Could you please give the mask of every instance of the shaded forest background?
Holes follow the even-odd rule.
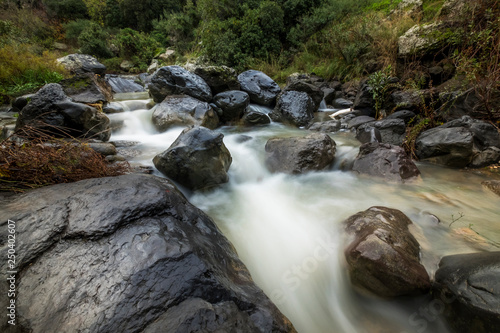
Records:
[[[108,72],[119,71],[122,60],[129,60],[133,65],[131,72],[144,72],[155,57],[169,49],[175,50],[175,55],[166,64],[181,64],[193,59],[209,64],[231,66],[240,71],[251,68],[264,71],[278,82],[283,82],[293,72],[314,73],[325,78],[345,81],[363,77],[375,72],[394,71],[398,61],[398,38],[413,26],[438,20],[443,0],[423,0],[423,11],[416,15],[393,15],[401,0],[359,0],[246,0],[242,1],[212,0],[0,0],[0,97],[4,103],[14,96],[29,92],[48,82],[57,82],[68,75],[53,62],[57,57],[74,52],[81,52],[95,56],[108,67]],[[463,18],[463,25],[441,33],[435,37],[443,41],[439,56],[451,59],[456,69],[466,74],[471,81],[492,73],[491,54],[498,52],[499,2],[495,0],[480,0],[476,11]],[[416,66],[407,65],[402,75],[410,80],[410,84],[421,88],[428,84]]]

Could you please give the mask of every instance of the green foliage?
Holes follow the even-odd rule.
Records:
[[[161,51],[160,45],[154,38],[147,34],[142,32],[139,32],[129,28],[126,28],[121,30],[114,38],[114,42],[120,49],[120,55],[124,58],[132,60],[136,66],[141,70],[145,70],[155,55]]]
[[[203,51],[210,61],[216,64],[224,64],[235,67],[239,69],[244,69],[250,62],[252,58],[256,58],[265,59],[272,55],[278,55],[281,49],[280,36],[284,29],[283,19],[284,15],[280,6],[273,2],[269,1],[263,1],[258,8],[246,10],[244,16],[239,19],[234,18],[223,21],[219,20],[212,20],[201,32],[201,38],[203,41]]]
[[[88,28],[91,24],[91,20],[82,19],[78,19],[74,21],[71,21],[63,25],[63,27],[65,31],[65,36],[66,40],[74,45],[76,45],[78,41],[78,38],[84,30]]]
[[[46,51],[41,55],[37,55],[31,45],[25,44],[19,45],[7,45],[0,48],[0,86],[0,94],[4,96],[3,102],[8,102],[9,98],[32,92],[47,83],[58,82],[63,79],[63,75],[64,71],[55,64],[55,55]]]
[[[160,19],[164,12],[168,13],[181,11],[186,1],[172,0],[114,0],[115,4],[118,3],[118,7],[120,10],[119,14],[121,15],[119,19],[122,22],[126,22],[122,25],[136,30],[150,32],[153,27],[153,21]],[[109,14],[107,17],[110,21],[116,22],[118,19]],[[116,5],[112,8],[115,8],[113,12],[117,13]],[[108,0],[108,4],[113,1]]]
[[[164,46],[175,46],[178,52],[186,52],[191,48],[195,38],[195,29],[197,28],[200,18],[196,10],[193,6],[185,6],[182,12],[167,13],[166,11],[161,19],[152,21],[153,27],[152,36]]]
[[[49,15],[54,16],[60,19],[72,20],[88,18],[87,12],[87,8],[83,0],[42,0],[47,9]]]
[[[380,115],[380,112],[385,101],[387,97],[387,94],[392,85],[390,81],[391,77],[392,67],[388,65],[384,70],[378,71],[370,75],[368,79],[367,83],[371,88],[372,95],[375,102],[376,118]]]
[[[109,36],[107,32],[98,24],[94,22],[90,22],[92,23],[84,29],[81,33],[78,38],[78,42],[80,46],[82,53],[88,54],[99,57],[105,58],[109,58],[113,56],[107,45],[107,40]]]

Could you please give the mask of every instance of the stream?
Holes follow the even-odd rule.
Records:
[[[499,218],[500,214],[499,198],[480,184],[488,178],[478,172],[455,170],[424,163],[416,163],[422,174],[422,180],[412,184],[394,184],[342,170],[341,166],[355,158],[360,144],[350,132],[339,132],[330,134],[337,145],[335,164],[328,170],[299,175],[272,174],[266,170],[264,163],[266,140],[276,136],[303,136],[309,131],[287,127],[281,124],[273,123],[267,126],[242,128],[238,127],[223,127],[216,130],[224,134],[224,142],[233,158],[229,172],[230,182],[210,192],[193,192],[180,188],[191,202],[211,216],[225,235],[231,241],[256,282],[290,320],[299,333],[363,332],[432,333],[449,332],[439,315],[440,309],[433,307],[429,296],[384,300],[355,293],[349,283],[343,258],[344,237],[341,231],[341,223],[351,215],[376,205],[399,209],[415,223],[410,229],[421,245],[422,263],[432,277],[442,256],[453,254],[483,251],[499,250],[500,234]],[[136,141],[136,155],[129,159],[129,163],[153,166],[152,157],[168,148],[183,129],[178,128],[162,133],[157,132],[151,122],[152,109],[147,110],[148,99],[139,94],[128,98],[144,98],[140,99],[116,101],[127,111],[108,115],[112,121],[123,121],[123,127],[111,135],[110,141]]]

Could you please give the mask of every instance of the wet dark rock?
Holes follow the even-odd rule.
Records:
[[[444,165],[451,167],[464,167],[470,164],[473,158],[473,134],[467,129],[462,127],[456,128],[447,128],[438,127],[422,132],[418,137],[416,141],[416,156],[421,160]]]
[[[342,109],[347,109],[352,107],[354,103],[352,101],[342,98],[338,98],[334,100],[331,105],[335,108]]]
[[[32,97],[30,101],[21,111],[17,120],[16,129],[26,126],[30,126],[57,136],[67,136],[91,138],[97,139],[103,141],[107,141],[110,136],[110,122],[105,114],[90,106],[84,104],[72,102],[65,94],[61,85],[53,83],[44,86]]]
[[[191,125],[202,126],[212,129],[215,129],[218,125],[219,119],[216,113],[209,104],[198,100],[189,96],[179,95],[174,95],[168,96],[161,103],[156,105],[152,115],[152,122],[158,131],[163,132],[175,126],[182,126],[186,127]]]
[[[419,259],[420,249],[418,242],[408,230],[408,226],[412,224],[411,220],[399,210],[382,207],[372,207],[367,210],[356,214],[348,218],[344,223],[345,229],[351,241],[346,247],[344,252],[348,266],[349,274],[352,284],[356,287],[382,297],[390,297],[419,294],[427,292],[430,287],[429,276]]]
[[[136,76],[130,76],[110,75],[106,75],[105,79],[111,87],[113,93],[118,93],[141,92],[146,90],[141,84],[137,83],[138,80]]]
[[[328,88],[322,88],[323,96],[324,96],[323,98],[326,104],[329,105],[333,105],[333,101],[334,101],[336,96],[336,92],[335,89],[326,87]]]
[[[239,260],[232,245],[221,233],[211,218],[189,203],[171,182],[165,179],[148,175],[131,174],[123,176],[84,180],[76,183],[55,185],[33,190],[25,194],[2,199],[0,215],[0,251],[7,253],[7,219],[16,221],[16,244],[20,250],[17,254],[17,287],[20,292],[16,294],[16,332],[187,332],[200,326],[200,331],[249,332],[295,332],[291,324],[254,283],[244,264]],[[7,296],[6,270],[0,273],[0,293]],[[9,333],[13,327],[2,319],[0,331]],[[0,306],[5,310],[8,305],[8,297],[0,297]]]
[[[414,180],[419,177],[420,173],[414,162],[408,156],[402,147],[374,142],[372,143],[366,143],[361,146],[359,153],[353,164],[353,170],[362,174],[384,178],[385,180],[399,182],[405,182]]]
[[[468,166],[479,167],[498,162],[500,155],[497,153],[500,148],[500,134],[494,126],[488,123],[478,120],[473,119],[467,115],[463,117],[446,123],[438,127],[425,131],[419,135],[416,141],[416,154],[419,159],[452,167],[464,167]]]
[[[265,147],[266,155],[266,166],[272,172],[281,172],[291,174],[299,174],[311,171],[317,171],[322,170],[330,166],[334,160],[336,149],[336,144],[327,134],[319,133],[315,133],[302,137],[280,138],[273,138],[268,140]]]
[[[408,110],[399,110],[401,111],[397,111],[386,117],[385,119],[403,119],[405,123],[406,124],[407,124],[413,120],[416,116],[417,115],[413,112]]]
[[[418,90],[406,90],[404,91],[398,90],[391,93],[390,97],[389,108],[397,110],[411,110],[409,111],[415,110],[426,100],[428,93],[424,91]]]
[[[307,93],[294,91],[286,91],[279,95],[275,109],[271,116],[276,121],[281,121],[299,127],[308,125],[313,118],[314,107],[314,103]]]
[[[494,193],[500,196],[500,181],[498,180],[493,180],[491,181],[486,181],[482,182],[482,185],[486,187]]]
[[[158,103],[162,102],[166,96],[184,94],[205,102],[210,102],[212,98],[211,90],[207,83],[199,76],[190,72],[179,66],[165,66],[156,71],[151,80],[149,87],[150,94],[155,102]]]
[[[406,134],[406,128],[404,120],[400,119],[387,119],[366,123],[357,127],[357,133],[366,132],[366,129],[370,127],[375,128],[379,131],[381,138],[381,143],[386,143],[399,146],[402,145],[404,139]]]
[[[365,83],[361,83],[360,88],[357,93],[354,101],[353,108],[359,110],[363,109],[367,109],[373,112],[375,111],[374,106],[375,106],[375,102],[373,98],[372,88],[367,84]]]
[[[233,90],[220,93],[214,96],[214,102],[222,111],[222,115],[219,117],[222,122],[230,122],[237,121],[241,119],[248,106],[250,102],[249,96],[246,92]]]
[[[477,93],[473,87],[464,91],[459,87],[454,87],[452,84],[449,88],[445,82],[441,90],[445,91],[439,94],[439,99],[442,106],[437,110],[437,114],[444,119],[448,121],[460,118],[464,116],[469,116],[475,118],[483,118],[488,112],[485,108],[481,98]],[[500,93],[493,91],[490,100],[490,106],[491,110],[500,109]],[[449,90],[454,88],[458,90]]]
[[[215,132],[204,127],[191,127],[185,129],[167,150],[155,156],[153,160],[155,167],[166,176],[186,187],[193,190],[206,189],[228,182],[229,178],[227,173],[232,161],[231,155],[223,142],[223,134]]]
[[[285,87],[283,91],[294,91],[305,92],[312,100],[314,104],[314,111],[318,110],[319,107],[323,99],[324,95],[323,91],[314,85],[301,80],[296,80],[290,84]]]
[[[208,84],[211,89],[213,94],[218,94],[225,91],[234,90],[240,90],[240,84],[238,80],[236,71],[232,68],[225,66],[197,66],[191,71],[195,74],[201,77]]]
[[[100,75],[105,75],[106,67],[102,64],[95,58],[89,55],[83,54],[71,54],[64,57],[57,59],[57,62],[61,64],[67,70],[74,74],[80,75],[86,73],[92,73]]]
[[[435,298],[434,302],[439,302],[442,311],[450,326],[457,332],[467,332],[484,333],[495,332],[500,326],[500,279],[500,252],[485,252],[481,253],[460,254],[443,257],[435,274],[435,280],[432,287]]]
[[[88,74],[83,74],[67,79],[61,81],[60,83],[66,95],[71,98],[75,102],[79,103],[94,104],[105,103],[111,101],[113,97],[111,87],[105,79],[98,75],[87,73]]]
[[[281,90],[277,83],[275,82],[268,76],[262,72],[254,70],[249,70],[242,73],[237,77],[241,87],[241,90],[246,92],[250,95],[250,100],[254,103],[262,105],[271,106],[275,104],[276,98]]]
[[[16,98],[12,101],[12,112],[18,112],[24,108],[28,103],[34,95],[35,94],[25,94],[27,95],[20,96]]]
[[[104,143],[94,142],[88,144],[90,148],[104,156],[112,155],[116,155],[117,153],[116,147],[111,143]]]
[[[270,124],[271,120],[268,115],[261,112],[255,111],[247,111],[244,115],[242,119],[242,123],[247,126],[262,125]]]
[[[332,132],[336,132],[340,130],[341,128],[341,122],[338,120],[328,120],[330,121],[318,122],[314,123],[310,126],[308,128],[309,130],[314,131],[329,133]]]
[[[354,128],[355,129],[364,124],[374,122],[375,120],[375,118],[368,116],[358,116],[348,121],[348,128],[350,129]]]
[[[380,132],[376,127],[368,126],[361,126],[357,129],[356,133],[356,137],[362,144],[367,143],[378,142],[382,142],[382,138]]]

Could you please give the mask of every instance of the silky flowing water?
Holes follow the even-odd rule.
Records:
[[[421,245],[422,262],[432,277],[441,257],[445,255],[500,249],[500,198],[480,185],[487,178],[478,172],[455,170],[418,162],[423,179],[412,184],[396,184],[342,170],[342,166],[353,160],[357,154],[359,145],[352,133],[342,132],[330,134],[337,145],[336,161],[332,169],[300,175],[270,174],[264,166],[265,142],[271,137],[305,135],[307,130],[295,129],[274,123],[267,126],[247,128],[225,127],[218,129],[225,135],[224,142],[231,153],[233,161],[229,171],[230,182],[210,192],[192,192],[181,188],[191,202],[212,217],[222,231],[231,241],[256,282],[292,322],[299,333],[356,332],[449,332],[439,315],[443,307],[426,296],[389,300],[384,300],[355,293],[350,286],[343,258],[345,240],[340,224],[348,217],[372,206],[379,205],[402,210],[414,223],[411,230]],[[138,150],[138,154],[130,160],[131,164],[153,165],[152,160],[155,155],[167,149],[183,129],[178,128],[162,133],[157,132],[151,122],[152,110],[145,109],[149,100],[119,101],[127,112],[110,115],[113,121],[123,121],[123,127],[112,135],[111,141],[125,140],[140,142],[132,148]]]

